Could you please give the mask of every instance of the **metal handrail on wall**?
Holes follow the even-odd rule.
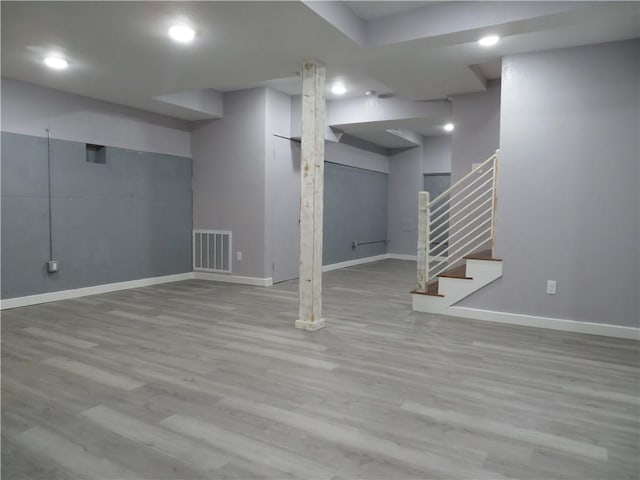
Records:
[[[499,149],[496,152],[444,192],[431,200],[428,192],[419,192],[418,250],[417,255],[417,291],[425,292],[428,282],[449,268],[453,267],[465,257],[490,242],[492,252],[495,253],[495,240]]]
[[[365,242],[361,241],[360,242],[355,240],[352,241],[352,248],[357,248],[358,246],[370,244],[383,243],[387,244],[387,240],[386,239],[384,240],[364,241]]]

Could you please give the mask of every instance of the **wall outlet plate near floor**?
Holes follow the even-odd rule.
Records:
[[[53,260],[47,262],[47,269],[48,273],[54,273],[58,271],[59,266],[57,261]]]

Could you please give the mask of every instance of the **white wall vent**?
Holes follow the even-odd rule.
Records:
[[[193,269],[199,271],[226,273],[232,273],[232,231],[210,230],[193,230]]]

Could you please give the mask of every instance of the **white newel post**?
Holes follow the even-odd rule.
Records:
[[[493,172],[493,185],[492,208],[491,230],[492,246],[492,257],[496,259],[496,217],[498,197],[497,193],[498,181],[498,174],[500,151],[498,148],[495,153],[495,156]]]
[[[325,67],[317,62],[305,62],[303,66],[302,81],[301,171],[300,242],[299,301],[299,317],[294,327],[313,331],[325,326],[321,311],[322,277],[323,204],[324,143],[325,121]]]
[[[416,291],[425,292],[428,278],[429,254],[429,232],[430,210],[429,205],[430,199],[429,192],[419,192],[419,205],[418,228],[417,259],[417,282]]]

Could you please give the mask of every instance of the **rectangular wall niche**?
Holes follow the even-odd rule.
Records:
[[[103,145],[90,144],[86,144],[86,161],[89,163],[106,164],[106,149]]]

